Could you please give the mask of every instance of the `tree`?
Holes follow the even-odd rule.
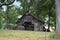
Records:
[[[4,5],[10,5],[16,0],[0,0],[0,7]]]
[[[55,0],[56,4],[56,31],[59,35],[60,33],[60,0]]]
[[[8,6],[7,7],[6,13],[7,19],[6,17],[7,27],[8,27],[9,22],[8,18],[9,19],[8,15],[9,13],[9,5],[10,5],[16,0],[0,0],[0,7],[2,7],[4,5]]]
[[[7,6],[8,4],[6,3],[7,1],[6,2],[4,0],[1,0],[1,3],[3,3],[3,4],[0,4],[1,7],[2,7],[2,5],[5,5],[6,4],[7,7],[7,10],[6,13],[4,15],[7,15],[6,20],[9,20],[9,22],[8,23],[10,24],[10,23],[15,24],[16,21],[17,21],[17,18],[16,18],[18,15],[21,15],[24,14],[25,11],[29,10],[32,13],[32,15],[36,15],[39,18],[39,20],[41,20],[45,22],[45,18],[49,17],[49,20],[46,23],[48,23],[50,26],[54,26],[54,23],[55,23],[55,1],[54,0],[16,0],[21,3],[21,4],[19,8],[15,7],[13,5],[10,6]],[[10,5],[10,1],[12,5],[12,2],[15,2],[10,0],[8,1],[9,5]],[[20,7],[22,7],[21,9]],[[10,11],[8,12],[8,10]],[[5,2],[5,3],[4,3]],[[7,19],[8,18],[8,19]]]

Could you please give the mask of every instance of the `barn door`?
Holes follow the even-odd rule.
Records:
[[[24,22],[25,31],[26,30],[34,30],[34,24],[33,24],[30,22]]]

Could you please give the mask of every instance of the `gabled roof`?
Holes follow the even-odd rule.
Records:
[[[29,15],[31,16],[38,21],[44,24],[46,22],[44,22],[40,20],[36,17],[30,13],[28,12],[30,11],[26,11],[22,17],[18,19],[18,21],[15,23],[19,23],[19,20],[21,20],[24,16]]]

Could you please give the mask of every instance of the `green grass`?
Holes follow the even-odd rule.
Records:
[[[0,40],[45,40],[45,32],[34,31],[30,31],[18,30],[0,30]],[[56,38],[53,37],[55,37],[55,33],[53,32],[46,32],[46,39],[49,40],[57,40],[55,39],[60,40]]]

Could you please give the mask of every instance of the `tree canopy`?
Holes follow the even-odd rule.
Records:
[[[10,0],[10,1],[8,1],[8,3],[5,2],[6,0],[2,0],[0,1],[0,28],[2,28],[6,26],[6,21],[8,21],[8,24],[12,24],[15,25],[17,20],[18,20],[18,17],[19,15],[23,15],[25,11],[29,10],[32,13],[32,15],[34,15],[37,16],[41,20],[50,25],[50,26],[55,26],[55,24],[56,22],[55,22],[55,0],[14,0],[12,1]],[[13,2],[16,1],[16,2],[19,2],[21,4],[19,5],[20,7],[14,6]],[[2,6],[6,6],[8,8],[4,12]],[[9,4],[8,3],[9,3]],[[18,4],[17,5],[18,5]]]

